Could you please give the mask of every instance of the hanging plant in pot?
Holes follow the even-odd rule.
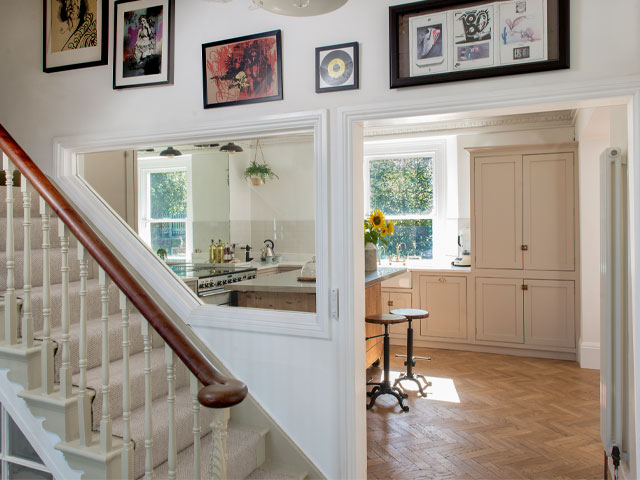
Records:
[[[386,221],[383,214],[380,210],[374,210],[364,221],[365,262],[365,272],[371,272],[377,270],[377,244],[381,243],[388,247],[388,243],[385,237],[393,235],[394,229],[393,221]]]
[[[244,179],[250,179],[253,186],[258,186],[263,185],[267,179],[279,178],[273,171],[269,165],[264,160],[264,155],[258,141],[256,143],[256,152],[254,158],[244,172]],[[257,158],[259,150],[262,156],[262,163],[258,163]]]

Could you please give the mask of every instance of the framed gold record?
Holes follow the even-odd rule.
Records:
[[[355,89],[359,88],[358,42],[347,43],[316,48],[316,92],[321,93],[332,91]]]

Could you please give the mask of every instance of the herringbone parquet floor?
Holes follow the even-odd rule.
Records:
[[[417,348],[414,355],[431,356],[432,362],[418,361],[415,371],[424,374],[433,384],[427,391],[427,398],[420,398],[411,381],[405,383],[410,411],[403,413],[391,395],[380,396],[374,407],[367,412],[368,432],[368,478],[373,479],[569,479],[602,478],[603,454],[599,432],[599,371],[581,369],[573,362],[468,352]],[[395,359],[393,353],[404,353],[402,347],[392,347],[392,379],[404,370],[403,359]],[[372,368],[366,373],[376,381],[381,375],[381,369]]]

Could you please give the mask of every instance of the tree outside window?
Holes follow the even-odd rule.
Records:
[[[410,256],[421,259],[433,259],[434,171],[433,155],[417,155],[415,156],[401,156],[369,160],[369,210],[379,209],[384,213],[386,220],[394,220],[395,230],[393,236],[387,238],[389,245],[386,249],[381,251],[381,257],[386,258],[398,252],[401,256]]]

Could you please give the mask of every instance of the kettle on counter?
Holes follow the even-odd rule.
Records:
[[[271,260],[274,255],[274,254],[273,250],[275,245],[273,241],[269,239],[268,239],[264,241],[265,245],[261,250],[261,260],[266,261],[270,261],[266,259],[268,258]]]

